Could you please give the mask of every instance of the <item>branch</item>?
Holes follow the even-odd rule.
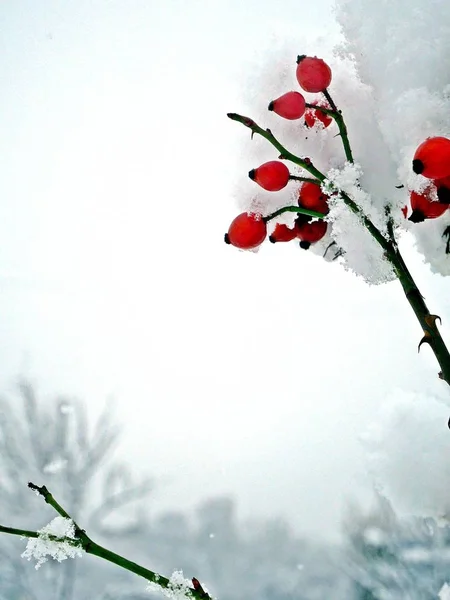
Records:
[[[306,103],[306,107],[318,110],[330,116],[336,121],[342,140],[347,161],[353,163],[354,161],[348,136],[347,128],[341,111],[337,107],[327,89],[324,89],[323,93],[328,102],[331,109],[310,103]]]
[[[57,501],[45,486],[38,486],[30,482],[27,486],[45,499],[45,502],[52,506],[59,515],[72,521],[74,525],[75,534],[75,538],[52,536],[48,534],[48,539],[57,542],[66,542],[81,547],[86,553],[94,555],[119,566],[165,589],[171,589],[172,585],[170,580],[166,577],[143,567],[101,546],[93,541],[77,524]],[[207,594],[197,580],[193,578],[193,588],[189,588],[189,595],[196,600],[212,600],[209,594]],[[0,532],[31,538],[37,538],[41,535],[37,531],[32,531],[0,526]]]
[[[388,218],[387,228],[389,239],[385,237],[359,206],[345,192],[338,189],[338,193],[344,202],[361,220],[363,224],[372,236],[383,249],[385,258],[390,262],[412,309],[423,331],[424,335],[419,344],[419,349],[424,342],[429,344],[441,368],[439,377],[444,380],[450,385],[450,354],[441,336],[436,324],[437,316],[430,313],[418,288],[401,255],[394,237],[393,224]],[[320,182],[325,182],[326,176],[316,168],[308,158],[301,158],[288,151],[275,137],[269,129],[264,130],[251,119],[234,113],[228,113],[228,118],[239,122],[251,129],[252,135],[259,134],[270,142],[280,153],[282,158],[289,160],[303,168],[313,175]],[[346,128],[341,114],[337,108],[326,90],[324,94],[329,102],[341,132],[348,160],[353,163]],[[293,209],[285,206],[284,211]],[[314,105],[315,110],[321,108]],[[328,114],[330,109],[324,109]],[[271,218],[276,215],[281,213],[274,213]]]
[[[286,212],[293,212],[321,219],[323,219],[326,215],[322,213],[297,206],[287,206],[281,208],[270,214],[262,219],[263,221],[267,222]]]
[[[321,182],[316,179],[312,178],[303,177],[301,176],[289,175],[289,180],[294,180],[299,181],[312,183],[318,185],[320,185]]]
[[[268,140],[280,153],[280,158],[288,160],[303,168],[313,175],[318,180],[322,182],[326,179],[325,175],[313,166],[310,160],[311,159],[298,157],[289,151],[275,138],[270,129],[264,129],[259,126],[250,118],[234,113],[228,113],[227,115],[230,119],[241,123],[252,130],[252,135],[258,134]]]

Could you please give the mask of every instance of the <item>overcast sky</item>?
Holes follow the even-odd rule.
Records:
[[[245,177],[249,167],[235,169],[244,130],[226,119],[226,111],[240,111],[247,72],[256,56],[270,56],[271,39],[292,43],[293,53],[319,54],[332,45],[338,34],[328,0],[310,3],[221,0],[141,0],[62,3],[17,0],[0,8],[0,129],[1,191],[0,216],[0,379],[4,390],[12,390],[17,374],[29,375],[44,395],[63,392],[85,397],[95,416],[109,394],[117,398],[117,412],[126,429],[120,456],[136,463],[136,472],[154,473],[160,480],[153,506],[186,509],[211,493],[234,493],[241,514],[287,515],[296,529],[322,536],[336,536],[344,499],[371,490],[357,437],[376,416],[381,399],[396,386],[411,389],[438,386],[437,368],[427,348],[417,357],[420,332],[396,283],[371,289],[349,273],[291,245],[265,246],[258,254],[242,253],[223,244],[223,234],[237,211],[232,195],[237,178]],[[431,300],[438,297],[440,283],[408,252]],[[443,315],[450,309],[440,298],[437,306]]]

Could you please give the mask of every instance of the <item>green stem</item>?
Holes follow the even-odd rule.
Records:
[[[0,533],[5,533],[23,537],[36,538],[40,537],[39,536],[38,532],[13,528],[2,526],[0,524]]]
[[[406,297],[422,328],[424,335],[419,345],[419,350],[422,343],[428,343],[432,350],[440,366],[441,370],[438,376],[450,385],[450,354],[436,324],[436,320],[441,318],[436,315],[431,314],[417,285],[407,267],[402,256],[397,248],[392,248],[393,258],[391,260]]]
[[[267,222],[286,212],[293,212],[321,219],[325,218],[325,214],[314,211],[296,206],[287,206],[279,209],[267,216],[262,219]]]
[[[292,180],[299,181],[313,183],[313,184],[320,185],[321,182],[316,179],[312,178],[304,177],[300,176],[290,175],[288,180]]]
[[[93,541],[73,520],[70,516],[56,500],[45,486],[38,486],[30,482],[27,486],[43,497],[46,502],[53,507],[60,516],[70,519],[74,523],[75,533],[75,539],[66,537],[62,538],[55,537],[55,541],[63,541],[77,544],[87,553],[101,558],[146,579],[164,588],[170,588],[170,579],[139,565],[101,546]],[[0,527],[0,532],[10,533],[16,535],[35,538],[39,537],[39,533],[31,531],[10,528],[4,527]],[[189,595],[196,600],[212,600],[210,596],[206,594],[201,586],[197,588],[189,588]],[[52,535],[48,537],[52,540]]]
[[[318,110],[330,116],[335,120],[338,127],[343,144],[345,154],[348,162],[354,163],[353,156],[348,136],[347,128],[341,111],[337,107],[327,89],[322,92],[323,93],[331,108],[332,109],[328,109],[319,105],[315,105],[310,103],[306,103],[306,107]]]
[[[228,113],[227,116],[232,120],[242,123],[252,131],[252,136],[255,134],[259,134],[270,142],[280,153],[280,158],[288,160],[308,171],[310,173],[318,180],[322,182],[326,179],[325,175],[316,169],[310,160],[297,156],[289,151],[275,138],[270,129],[264,129],[260,127],[250,118],[234,113]]]

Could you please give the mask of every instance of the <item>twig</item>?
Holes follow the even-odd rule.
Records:
[[[59,515],[72,521],[74,525],[75,537],[73,538],[48,535],[48,539],[57,542],[66,542],[81,547],[86,553],[94,555],[119,566],[165,589],[170,589],[171,585],[170,580],[166,577],[139,565],[103,547],[96,543],[86,534],[85,530],[81,529],[47,489],[46,486],[39,486],[31,482],[27,485],[45,500],[48,504],[52,506]],[[39,532],[0,526],[0,532],[15,535],[22,537],[35,538],[39,537]],[[200,585],[196,587],[193,582],[194,587],[189,589],[189,595],[196,600],[213,600]]]
[[[319,110],[325,114],[329,115],[335,120],[339,130],[340,136],[341,136],[347,161],[353,163],[354,161],[348,136],[347,128],[341,112],[337,107],[327,89],[322,92],[323,93],[331,109],[314,104],[306,103],[306,106],[315,110]]]
[[[270,214],[262,219],[267,222],[286,212],[293,212],[321,219],[323,219],[326,215],[322,213],[297,206],[287,206],[281,208]]]

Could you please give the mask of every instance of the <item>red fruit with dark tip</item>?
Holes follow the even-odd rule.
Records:
[[[309,57],[304,55],[302,56],[298,56],[297,63],[296,76],[299,84],[305,91],[313,93],[324,91],[331,84],[332,75],[330,67],[321,59],[316,57]]]
[[[288,168],[284,163],[277,161],[270,161],[265,163],[256,169],[251,170],[249,173],[249,177],[267,191],[278,191],[284,188],[288,183],[290,174]]]
[[[291,229],[286,225],[284,224],[277,223],[273,232],[269,237],[270,242],[274,243],[281,242],[287,242],[291,241],[297,237],[297,232],[295,228]]]
[[[225,242],[241,249],[252,249],[257,247],[265,240],[267,233],[267,226],[261,215],[257,214],[244,212],[238,215],[231,223],[228,231],[225,235]]]
[[[411,192],[410,197],[410,201],[412,212],[409,218],[409,220],[415,223],[422,222],[427,219],[433,219],[440,216],[449,208],[449,204],[433,200],[432,193],[434,192],[432,185],[421,193]]]
[[[294,91],[290,91],[269,103],[268,110],[273,112],[286,119],[291,120],[295,120],[300,118],[304,115],[306,106],[305,105],[305,99],[301,93]]]
[[[320,185],[310,182],[304,182],[299,191],[298,202],[300,207],[322,213],[327,215],[329,211],[328,202],[329,197],[321,191]]]
[[[418,174],[430,179],[440,179],[450,176],[450,139],[443,137],[430,137],[425,140],[417,149],[414,155],[413,162],[413,171]]]
[[[304,249],[308,249],[310,245],[318,241],[324,237],[326,233],[327,229],[327,223],[322,220],[317,220],[309,223],[305,223],[296,225],[297,237],[300,241],[300,246]]]
[[[323,128],[325,128],[329,126],[333,120],[329,115],[323,112],[318,109],[307,108],[304,115],[305,123],[308,127],[312,128],[318,123],[322,124]],[[311,104],[318,105],[317,100]],[[329,108],[328,106],[324,106],[324,108]]]

